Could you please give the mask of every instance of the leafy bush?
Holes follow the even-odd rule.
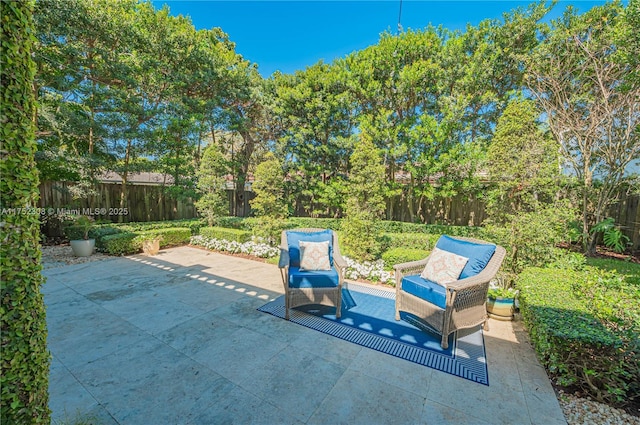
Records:
[[[243,243],[251,240],[252,234],[250,231],[220,227],[205,227],[200,229],[200,235],[207,238],[216,239],[221,239]]]
[[[435,245],[441,234],[412,233],[383,233],[383,243],[386,250],[400,247],[405,248],[423,250],[431,250]]]
[[[319,228],[336,230],[340,230],[341,227],[342,219],[326,218],[297,217],[290,217],[286,222],[286,228]]]
[[[423,224],[394,221],[385,221],[387,220],[377,222],[376,227],[379,232],[384,233],[422,233],[438,235],[442,235],[444,234],[452,236],[473,237],[482,237],[483,228],[479,227],[465,226],[460,226],[433,224]]]
[[[342,239],[344,247],[346,252],[350,253],[359,260],[369,261],[379,258],[382,248],[384,239],[381,235],[376,233],[374,226],[375,222],[370,220],[364,220],[357,216],[346,218],[341,229]]]
[[[77,217],[72,221],[66,222],[63,228],[65,236],[70,240],[84,240],[89,239],[89,231],[93,229],[94,225],[94,219],[87,216],[82,215]]]
[[[613,271],[620,275],[624,276],[626,282],[637,287],[640,287],[640,264],[624,261],[602,258],[586,258],[586,263],[591,266],[606,270]]]
[[[137,252],[141,249],[141,246],[135,246],[133,242],[137,235],[136,233],[130,232],[122,232],[117,234],[107,235],[101,238],[100,248],[96,242],[97,249],[110,255],[125,255]]]
[[[141,251],[143,242],[147,240],[160,239],[160,248],[172,246],[188,244],[191,236],[191,230],[187,228],[170,228],[168,229],[157,229],[144,232],[124,232],[105,236],[101,238],[100,250],[111,255],[126,255],[136,253]]]
[[[95,239],[96,250],[100,252],[106,252],[104,242],[104,237],[121,233],[124,231],[120,229],[115,227],[107,226],[102,227],[97,227],[93,229],[89,232],[89,237]]]
[[[630,242],[630,238],[623,234],[619,226],[616,226],[613,218],[610,217],[599,222],[591,228],[591,233],[602,233],[604,245],[618,253],[624,252]]]
[[[168,229],[157,229],[139,233],[133,241],[141,247],[142,247],[142,243],[148,240],[159,239],[161,248],[184,245],[189,243],[191,236],[191,230],[187,228],[170,228]]]
[[[217,217],[215,221],[215,225],[219,227],[232,228],[236,229],[251,230],[253,221],[256,219],[239,217],[228,216],[226,217]]]
[[[394,264],[398,264],[406,262],[421,260],[427,257],[429,253],[429,251],[423,249],[403,248],[392,248],[383,253],[381,257],[385,264],[387,269],[390,269]]]
[[[640,389],[640,363],[638,357],[640,350],[640,288],[627,282],[619,274],[587,266],[583,271],[554,269],[526,268],[519,277],[516,285],[520,290],[520,307],[533,344],[542,362],[561,386],[578,386],[599,401],[617,405],[625,405],[638,396]]]
[[[281,233],[285,228],[286,222],[282,219],[270,216],[262,216],[257,218],[252,228],[253,235],[260,240],[265,242],[272,246],[276,246],[280,243],[281,237]]]
[[[534,211],[505,216],[507,221],[501,224],[489,223],[484,230],[486,239],[502,246],[508,251],[502,266],[502,271],[509,286],[513,283],[518,274],[526,267],[543,267],[558,260],[568,252],[556,247],[557,243],[562,242],[567,232],[568,223],[574,215],[570,207],[562,208],[555,205],[549,205],[545,206],[539,205],[539,208]]]
[[[141,222],[119,223],[112,223],[102,226],[105,227],[114,227],[125,231],[136,232],[170,228],[190,228],[192,235],[198,234],[200,228],[206,225],[205,221],[201,219],[184,219],[182,220],[161,221],[151,222]]]

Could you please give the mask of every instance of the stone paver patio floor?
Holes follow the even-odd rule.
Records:
[[[485,336],[490,386],[478,384],[319,333],[255,310],[284,292],[277,266],[189,247],[166,249],[153,257],[138,255],[44,270],[47,281],[43,287],[47,309],[48,343],[52,356],[50,383],[50,403],[54,424],[80,415],[106,425],[215,424],[477,424],[566,424],[556,396],[519,323],[491,321]]]

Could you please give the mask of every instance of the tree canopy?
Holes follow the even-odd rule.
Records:
[[[132,172],[144,170],[166,174],[167,190],[197,199],[198,170],[205,145],[214,144],[229,166],[228,171],[236,187],[231,209],[239,215],[245,185],[269,151],[283,162],[285,194],[293,201],[290,210],[317,216],[338,217],[346,214],[345,194],[354,171],[350,158],[364,131],[380,153],[385,172],[384,187],[385,217],[393,218],[402,204],[410,221],[424,221],[426,204],[455,196],[480,196],[490,182],[484,160],[495,139],[498,121],[510,101],[520,98],[533,100],[541,113],[537,118],[562,146],[562,162],[586,187],[581,203],[585,230],[601,216],[638,155],[638,24],[638,0],[631,0],[626,8],[615,0],[579,16],[570,8],[558,21],[542,23],[551,6],[539,1],[458,32],[435,26],[393,34],[384,32],[376,44],[329,63],[319,62],[289,75],[277,73],[262,79],[255,65],[243,59],[223,29],[196,30],[189,18],[172,16],[168,8],[156,10],[150,2],[95,0],[43,0],[36,3],[36,21],[38,33],[36,91],[38,98],[38,164],[43,180],[82,180],[88,189],[102,170],[117,171],[125,182]]]

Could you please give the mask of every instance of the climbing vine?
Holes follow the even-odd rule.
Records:
[[[35,100],[32,86],[35,73],[32,51],[35,40],[33,18],[34,1],[2,1],[1,61],[2,99],[0,116],[2,140],[0,151],[0,212],[1,352],[1,413],[0,422],[8,424],[47,424],[51,421],[48,406],[48,381],[50,358],[46,344],[47,335],[44,303],[40,288],[43,282],[41,271],[39,241],[39,222],[35,207],[38,199],[38,178],[34,158],[36,147],[34,136],[34,122]]]

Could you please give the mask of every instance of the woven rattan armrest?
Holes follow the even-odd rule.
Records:
[[[338,253],[336,254],[334,251],[333,257],[333,261],[335,266],[340,269],[342,270],[346,269],[347,265],[347,264],[343,257]]]
[[[288,247],[280,247],[280,255],[278,265],[279,268],[284,268],[289,266],[290,260],[289,254]]]

